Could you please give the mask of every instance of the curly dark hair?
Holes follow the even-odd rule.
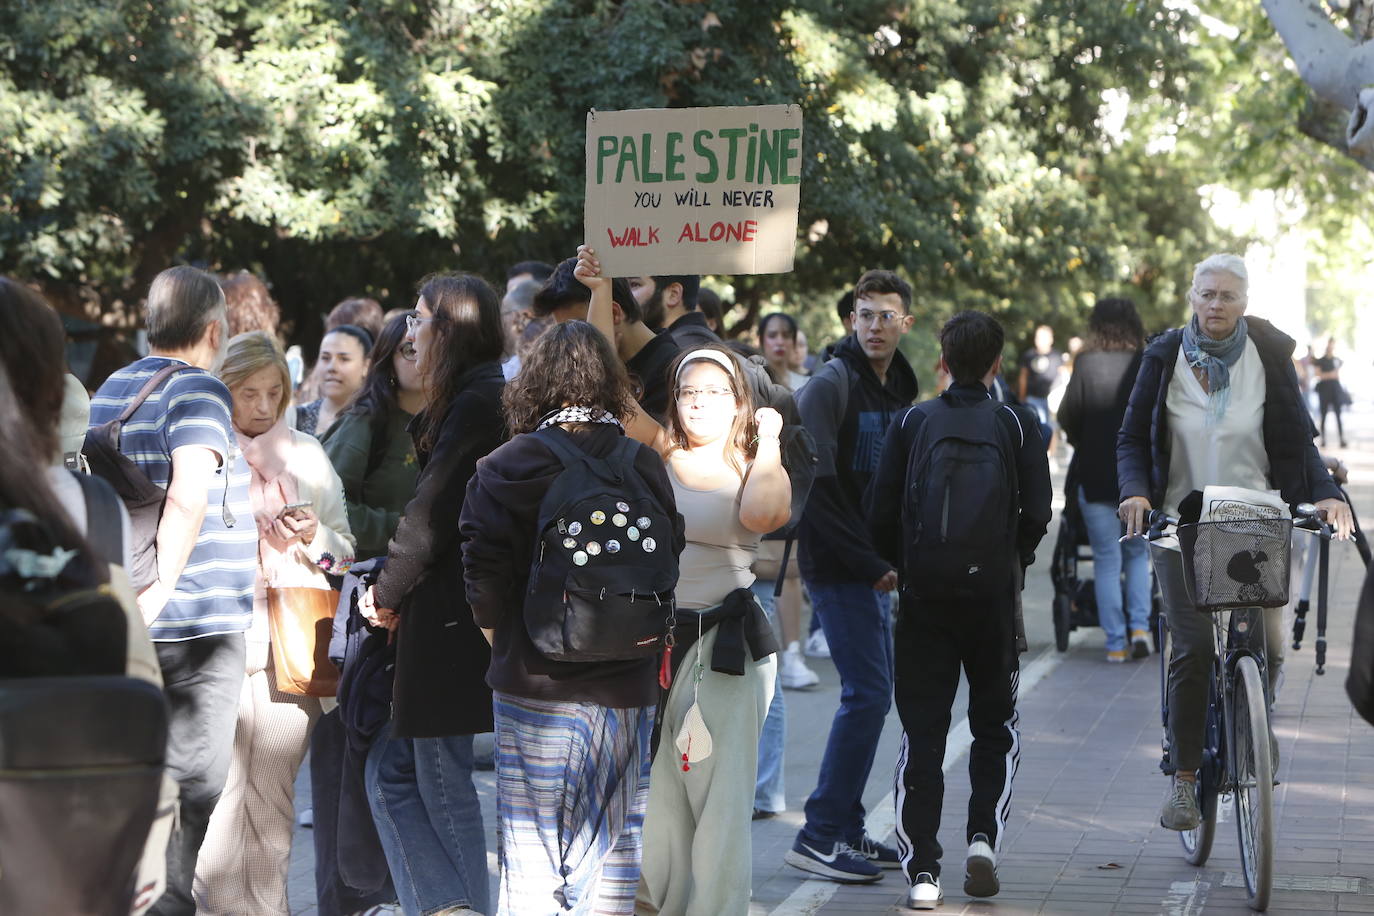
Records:
[[[1125,351],[1139,350],[1144,346],[1145,334],[1143,323],[1132,300],[1124,298],[1103,298],[1096,303],[1090,316],[1087,345],[1088,349],[1108,351],[1112,350]]]
[[[609,341],[588,322],[573,320],[554,325],[540,335],[522,361],[520,373],[504,387],[503,398],[507,427],[511,435],[533,431],[546,415],[561,408],[572,406],[603,409],[625,423],[636,408],[627,374]]]

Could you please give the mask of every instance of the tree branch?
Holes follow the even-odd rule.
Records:
[[[1374,43],[1359,43],[1332,22],[1321,7],[1312,0],[1261,0],[1266,14],[1282,38],[1303,79],[1319,96],[1348,110],[1356,106],[1359,90],[1374,83]]]

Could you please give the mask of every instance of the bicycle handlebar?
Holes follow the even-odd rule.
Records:
[[[1325,510],[1319,510],[1313,505],[1304,503],[1297,506],[1298,514],[1290,518],[1295,529],[1302,530],[1327,540],[1332,540],[1335,530],[1325,521],[1326,515]],[[1177,528],[1180,524],[1180,519],[1166,515],[1162,510],[1151,510],[1147,518],[1148,528],[1145,537],[1150,541],[1155,541],[1163,537],[1167,528]]]

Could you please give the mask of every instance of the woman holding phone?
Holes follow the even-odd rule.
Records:
[[[341,483],[317,439],[289,427],[283,417],[291,386],[284,354],[270,335],[256,330],[231,339],[219,375],[232,396],[232,420],[239,445],[252,472],[250,494],[260,538],[252,624],[246,635],[247,658],[229,774],[198,857],[194,889],[198,913],[249,916],[288,913],[286,881],[294,819],[293,785],[320,710],[320,699],[284,693],[278,689],[270,637],[266,592],[268,587],[331,588],[324,574],[342,572],[352,563],[354,552]]]

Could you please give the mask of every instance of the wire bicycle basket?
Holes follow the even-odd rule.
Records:
[[[1204,522],[1182,525],[1177,528],[1185,574],[1193,602],[1199,611],[1210,612],[1246,607],[1277,608],[1288,604],[1290,587],[1292,520],[1284,517],[1271,519],[1244,519]]]

